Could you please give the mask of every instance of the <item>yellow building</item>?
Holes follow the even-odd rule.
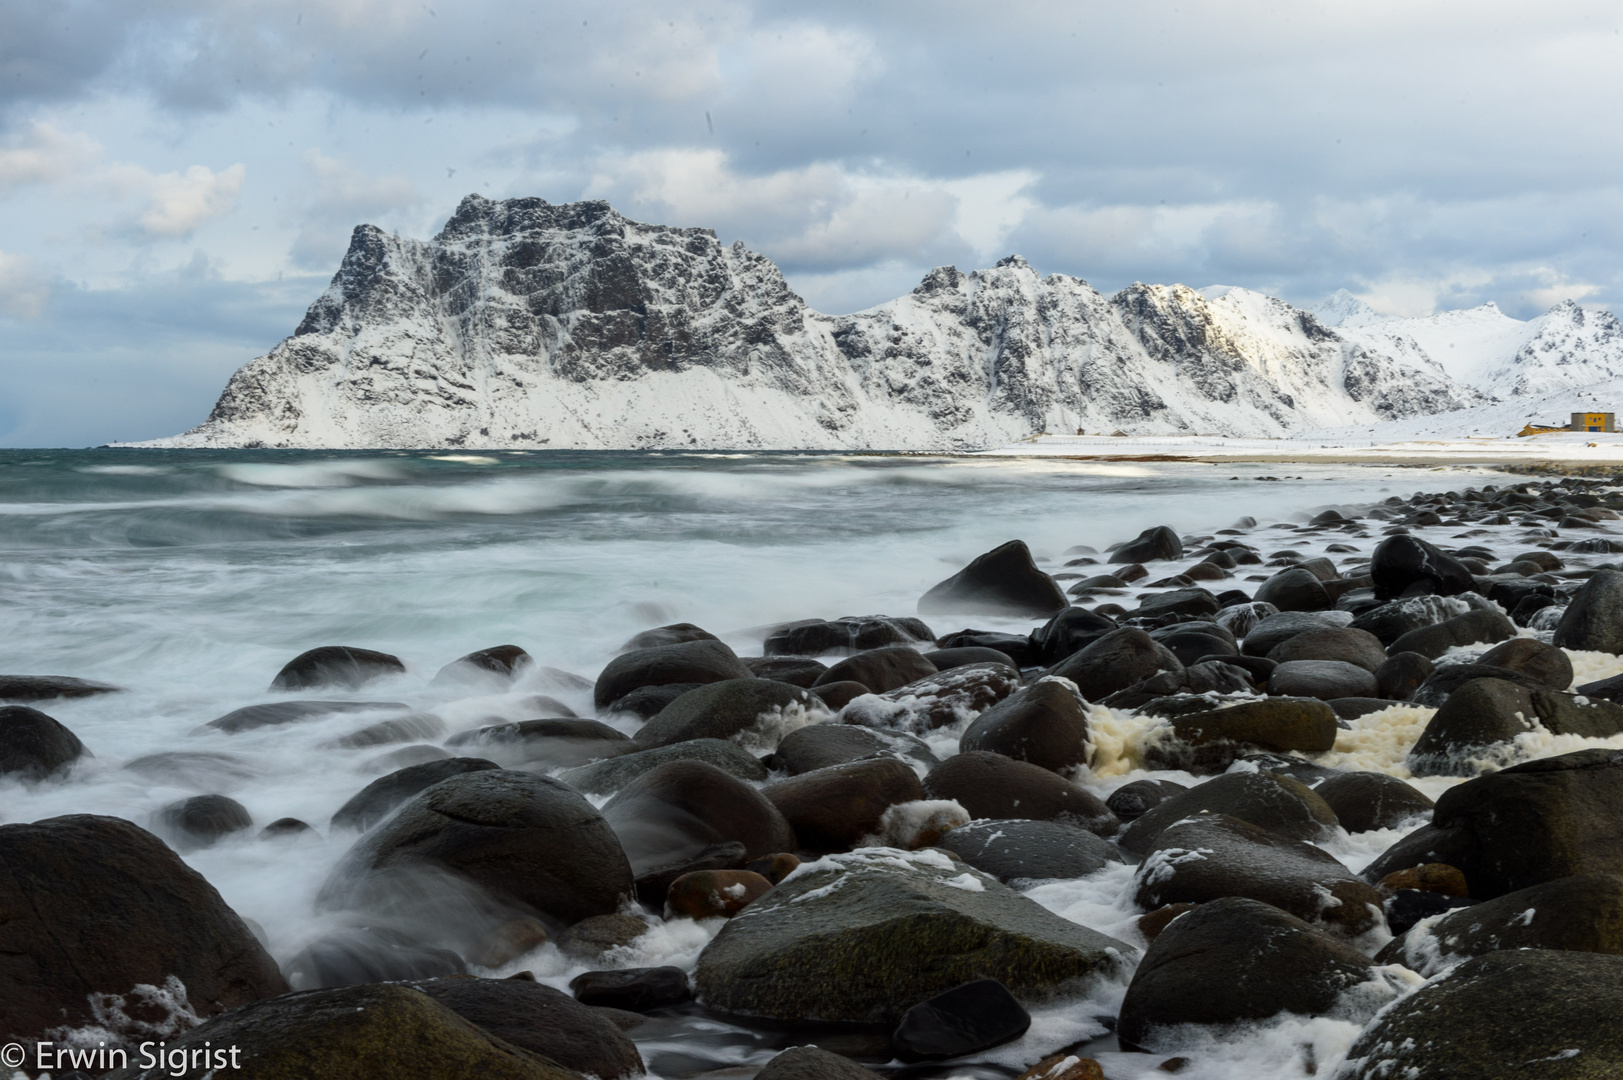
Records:
[[[1594,432],[1617,432],[1615,413],[1573,412],[1571,416],[1571,422],[1567,430]]]

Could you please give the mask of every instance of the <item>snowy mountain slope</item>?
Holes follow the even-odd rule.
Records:
[[[1001,445],[1043,430],[1123,430],[1143,434],[1187,432],[1273,436],[1330,423],[1371,422],[1475,405],[1483,396],[1434,369],[1416,368],[1277,300],[1246,291],[1137,284],[1108,299],[1077,277],[1040,277],[1018,255],[971,274],[939,267],[908,295],[854,315],[830,317],[808,309],[769,260],[737,244],[723,248],[711,231],[634,223],[599,201],[554,206],[536,198],[495,201],[469,195],[436,238],[417,242],[360,226],[334,280],[292,336],[233,375],[206,423],[157,446],[962,449]]]
[[[1603,380],[1577,389],[1562,389],[1539,394],[1522,395],[1467,409],[1420,417],[1413,417],[1370,424],[1331,427],[1295,433],[1294,438],[1334,441],[1383,442],[1410,440],[1514,437],[1526,424],[1561,425],[1566,423],[1572,411],[1616,411],[1618,403],[1623,400],[1623,376]]]
[[[1623,323],[1604,309],[1585,309],[1569,299],[1539,317],[1525,322],[1506,316],[1494,303],[1415,319],[1384,319],[1343,289],[1314,309],[1328,325],[1334,325],[1342,336],[1417,368],[1441,372],[1497,398],[1540,395],[1623,376]]]

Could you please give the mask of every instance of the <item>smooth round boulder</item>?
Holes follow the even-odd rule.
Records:
[[[1174,717],[1166,728],[1154,733],[1144,748],[1145,765],[1154,768],[1182,769],[1199,774],[1225,771],[1237,758],[1256,751],[1280,753],[1322,753],[1333,749],[1339,728],[1333,708],[1316,698],[1270,696],[1258,698],[1240,698],[1234,704],[1215,709],[1204,708],[1209,702],[1198,699],[1191,703],[1200,710]]]
[[[619,651],[623,653],[643,649],[703,640],[719,640],[716,636],[694,624],[685,622],[665,625],[640,632],[623,644]]]
[[[666,910],[674,915],[696,919],[713,918],[730,918],[769,890],[773,884],[763,876],[747,870],[708,870],[691,872],[678,877],[670,884],[665,903]]]
[[[1323,627],[1311,629],[1286,639],[1268,652],[1267,658],[1279,663],[1304,660],[1337,661],[1354,664],[1374,674],[1387,659],[1386,652],[1379,639],[1367,631],[1348,626],[1340,628]]]
[[[978,646],[964,646],[948,649],[940,649],[922,654],[925,658],[935,665],[938,671],[946,671],[971,665],[990,664],[999,664],[1018,669],[1015,661],[1009,654],[996,649]]]
[[[639,745],[618,730],[596,720],[573,718],[548,718],[491,725],[453,735],[445,743],[446,747],[484,752],[512,767],[546,769],[576,766],[634,751]]]
[[[1387,601],[1359,614],[1351,623],[1355,627],[1373,633],[1390,651],[1393,643],[1408,632],[1440,623],[1471,610],[1466,602],[1457,598],[1432,595],[1422,595]]]
[[[427,762],[397,770],[370,783],[343,805],[331,818],[330,827],[365,831],[384,819],[397,807],[413,796],[444,779],[464,773],[501,768],[496,763],[480,758],[450,758]]]
[[[119,692],[122,688],[110,684],[74,677],[60,676],[0,675],[0,702],[37,702],[63,698],[82,698],[104,693]]]
[[[158,811],[153,820],[154,830],[183,853],[210,846],[227,836],[250,829],[253,823],[251,815],[239,802],[222,795],[211,794],[192,797],[169,804]]]
[[[1572,598],[1554,631],[1552,643],[1559,648],[1623,654],[1623,572],[1611,569],[1597,571],[1587,579]]]
[[[1623,957],[1590,953],[1541,950],[1498,951],[1466,961],[1444,978],[1432,981],[1381,1014],[1353,1043],[1338,1077],[1348,1080],[1454,1080],[1466,1077],[1490,1080],[1591,1080],[1623,1074],[1623,1029],[1614,1020],[1623,1008]]]
[[[833,621],[803,620],[776,628],[764,640],[763,651],[767,656],[790,655],[817,656],[829,653],[847,653],[892,645],[934,641],[934,634],[926,624],[915,617],[869,616],[847,616]]]
[[[690,1000],[694,997],[686,971],[676,967],[662,966],[651,968],[625,968],[613,970],[590,971],[575,977],[569,984],[571,992],[581,1004],[597,1008],[608,1008],[640,1013]]]
[[[1118,627],[1113,619],[1083,607],[1071,606],[1057,613],[1042,626],[1033,631],[1028,640],[1027,651],[1036,655],[1026,657],[1026,663],[1022,664],[1018,648],[1010,652],[1017,666],[1051,665],[1069,656]]]
[[[288,991],[281,972],[242,920],[211,885],[158,838],[127,821],[112,817],[73,815],[24,824],[0,825],[0,1036],[11,1042],[44,1039],[50,1029],[108,1023],[110,1013],[94,1011],[92,1003],[101,995],[114,995],[120,1002],[140,984],[161,987],[178,978],[187,1006],[203,1018]],[[131,1029],[113,1032],[121,1038],[139,1034]]]
[[[623,914],[593,916],[576,923],[559,934],[556,941],[558,948],[567,955],[594,960],[614,948],[630,945],[649,931],[651,925],[642,918]]]
[[[969,719],[1015,693],[1021,686],[1020,672],[1004,663],[985,663],[952,668],[921,678],[896,689],[849,702],[839,715],[842,722],[898,732],[924,733]]]
[[[402,933],[383,927],[350,927],[326,934],[304,947],[287,962],[284,970],[293,991],[316,990],[381,982],[431,978],[467,973],[464,961],[453,951],[418,944]]]
[[[832,766],[881,755],[895,757],[932,767],[938,760],[926,744],[912,735],[843,723],[824,723],[800,728],[786,736],[779,744],[774,756],[775,767],[795,776]]]
[[[1200,587],[1187,587],[1142,597],[1138,608],[1134,613],[1135,617],[1156,619],[1173,615],[1198,618],[1216,614],[1220,609],[1220,603],[1210,591]],[[1185,582],[1189,579],[1173,579],[1174,584]]]
[[[594,684],[593,697],[595,706],[601,710],[640,688],[682,684],[708,684],[728,680],[753,678],[752,674],[729,647],[719,640],[702,639],[626,652],[610,661]]]
[[[1148,633],[1137,627],[1124,627],[1110,632],[1052,667],[1047,674],[1070,680],[1086,701],[1099,701],[1117,691],[1125,689],[1163,671],[1181,674],[1183,665],[1172,652],[1153,640]]]
[[[1327,700],[1348,697],[1376,697],[1379,692],[1379,684],[1373,672],[1360,665],[1334,660],[1293,660],[1280,663],[1269,676],[1269,689],[1271,694]]]
[[[1305,841],[1290,839],[1226,814],[1203,813],[1175,822],[1160,833],[1135,875],[1134,902],[1144,911],[1179,902],[1203,904],[1225,897],[1241,896],[1264,902],[1344,937],[1358,937],[1384,922],[1381,894],[1321,848]]]
[[[742,845],[744,859],[795,848],[795,832],[779,810],[753,786],[701,760],[670,761],[638,777],[619,790],[603,807],[603,817],[619,837],[638,879],[657,867],[679,863],[714,845],[732,842]]]
[[[1112,564],[1126,564],[1151,561],[1167,561],[1181,559],[1184,555],[1182,542],[1176,532],[1169,527],[1163,525],[1144,530],[1135,540],[1124,543],[1113,551],[1108,561]]]
[[[1574,674],[1572,661],[1564,650],[1533,638],[1517,637],[1505,641],[1489,650],[1475,661],[1479,664],[1509,669],[1535,680],[1551,691],[1565,691],[1571,686]]]
[[[1435,666],[1430,659],[1414,652],[1392,653],[1375,673],[1379,697],[1401,701],[1410,701],[1418,689],[1435,670]]]
[[[827,669],[827,665],[810,657],[786,655],[785,656],[745,657],[740,659],[756,678],[773,680],[809,689]]]
[[[968,751],[946,759],[926,776],[922,787],[929,798],[956,801],[975,819],[1066,820],[1105,837],[1112,834],[1120,824],[1104,803],[1087,790],[1040,766],[984,751]]]
[[[819,852],[838,852],[850,850],[867,836],[879,833],[881,819],[892,805],[924,799],[924,790],[913,767],[899,760],[890,757],[855,761],[811,771],[766,785],[760,793],[780,812],[792,828],[801,848]],[[752,850],[751,857],[766,853]],[[779,845],[779,850],[793,845]]]
[[[350,1080],[442,1080],[446,1077],[477,1076],[484,1080],[580,1080],[580,1075],[543,1056],[522,1049],[471,1023],[414,986],[383,983],[304,992],[252,1003],[178,1035],[168,1035],[162,1048],[152,1047],[152,1054],[178,1054],[182,1061],[203,1059],[217,1075],[242,1080],[303,1080],[314,1077],[344,1077]],[[142,1056],[134,1053],[129,1067],[110,1074],[108,1080],[147,1080],[158,1070],[142,1067]]]
[[[387,653],[351,646],[323,646],[302,653],[286,664],[275,677],[270,687],[271,691],[291,691],[320,688],[357,689],[379,679],[405,673],[405,665],[396,657]]]
[[[557,777],[577,790],[589,794],[603,795],[615,793],[638,777],[668,763],[678,761],[702,761],[749,783],[765,781],[770,773],[760,760],[733,742],[715,739],[694,739],[671,745],[633,752],[564,771]]]
[[[640,686],[602,708],[602,712],[608,714],[628,714],[636,716],[645,721],[656,715],[672,702],[689,691],[705,684],[698,682],[681,682],[659,685]]]
[[[879,1075],[848,1058],[811,1045],[793,1047],[780,1053],[766,1064],[756,1076],[755,1080],[880,1080]]]
[[[987,709],[965,731],[960,740],[960,751],[988,751],[1058,772],[1073,768],[1085,761],[1088,735],[1087,704],[1069,681],[1048,676]]]
[[[1478,608],[1436,624],[1408,632],[1391,643],[1390,652],[1397,653],[1406,651],[1415,652],[1434,660],[1454,647],[1483,643],[1501,642],[1516,636],[1517,628],[1511,620],[1496,609]]]
[[[1474,577],[1467,567],[1429,542],[1407,534],[1398,534],[1387,538],[1377,546],[1371,558],[1369,573],[1373,580],[1377,599],[1388,600],[1404,596],[1433,594],[1447,596],[1469,591],[1475,588]]]
[[[563,992],[540,983],[520,979],[440,978],[414,982],[415,988],[497,1039],[544,1057],[578,1073],[591,1075],[604,1080],[624,1080],[644,1074],[643,1061],[634,1043],[604,1015]]]
[[[1338,629],[1347,625],[1351,618],[1346,612],[1334,611],[1300,612],[1287,611],[1270,615],[1258,622],[1243,638],[1241,652],[1245,655],[1265,658],[1274,648],[1293,637],[1313,630]]]
[[[934,996],[910,1008],[903,1015],[891,1037],[892,1045],[900,1059],[906,1062],[942,1060],[979,1052],[1010,1042],[1024,1034],[1031,1027],[1031,1017],[1003,984],[994,979],[977,979]]]
[[[1405,762],[1416,776],[1471,776],[1478,773],[1495,748],[1532,729],[1536,714],[1530,692],[1522,686],[1498,678],[1478,678],[1467,682],[1451,693],[1430,720],[1410,750]]]
[[[498,685],[512,680],[535,663],[534,658],[518,645],[507,644],[478,650],[461,657],[442,667],[432,680],[432,685],[478,684],[482,683]]]
[[[1113,844],[1086,830],[1064,822],[1007,819],[974,821],[950,831],[933,845],[958,855],[965,862],[1006,884],[1049,879],[1073,879],[1085,877],[1123,859]]]
[[[1269,904],[1238,896],[1214,899],[1184,912],[1157,934],[1135,972],[1119,1011],[1117,1034],[1124,1045],[1152,1051],[1164,1044],[1169,1050],[1188,1044],[1175,1041],[1174,1028],[1181,1024],[1218,1028],[1263,1021],[1285,1012],[1307,1017],[1338,1013],[1338,1019],[1364,1020],[1398,993],[1379,980],[1351,1015],[1342,1000],[1346,992],[1375,977],[1369,959],[1350,945]]]
[[[1305,612],[1322,611],[1332,607],[1331,597],[1318,577],[1308,570],[1298,567],[1293,567],[1275,574],[1260,585],[1253,596],[1255,601],[1273,605],[1281,612]]]
[[[796,726],[805,722],[808,713],[825,711],[821,702],[803,688],[767,679],[749,678],[720,681],[694,688],[671,702],[632,737],[637,747],[648,749],[703,738],[734,740],[751,747],[769,750],[775,747],[785,725]]]
[[[45,713],[23,705],[0,706],[0,775],[31,781],[38,781],[61,774],[88,751],[72,731]]]
[[[854,681],[863,684],[873,693],[882,694],[905,686],[918,680],[929,679],[938,675],[938,669],[921,652],[908,646],[889,646],[858,653],[839,661],[833,665],[814,682],[814,687],[840,682]]]
[[[856,681],[844,680],[838,682],[814,685],[810,691],[821,700],[829,709],[837,711],[841,710],[858,698],[872,693],[868,687]]]
[[[1352,833],[1397,827],[1418,818],[1429,818],[1434,806],[1433,801],[1415,788],[1391,775],[1369,772],[1346,772],[1325,779],[1312,789],[1333,811],[1343,828]]]
[[[1109,807],[1124,824],[1133,821],[1161,802],[1172,796],[1188,789],[1183,785],[1170,781],[1148,778],[1144,778],[1127,783],[1113,791],[1106,801]]]
[[[977,613],[1044,618],[1068,606],[1065,595],[1052,578],[1038,569],[1024,541],[1013,540],[977,557],[955,575],[935,585],[920,598],[917,609],[921,615],[952,613]]]
[[[1170,796],[1140,815],[1123,832],[1117,841],[1125,850],[1142,857],[1153,849],[1163,831],[1179,821],[1201,814],[1228,815],[1293,840],[1318,841],[1331,834],[1338,824],[1333,811],[1315,791],[1299,781],[1277,773],[1258,771],[1238,771],[1217,777]]]
[[[632,890],[632,869],[613,828],[586,799],[562,782],[534,774],[504,770],[482,770],[451,776],[413,796],[390,818],[362,837],[340,862],[317,897],[318,909],[392,911],[415,898],[400,883],[437,872],[471,883],[497,902],[563,927],[590,916],[616,912]],[[470,917],[468,931],[479,929]]]

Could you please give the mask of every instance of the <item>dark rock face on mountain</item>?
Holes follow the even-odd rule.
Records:
[[[604,448],[683,447],[965,449],[1004,444],[1038,431],[1107,430],[1278,435],[1302,428],[1417,415],[1478,404],[1479,392],[1356,343],[1283,302],[1240,289],[1207,296],[1184,287],[1136,284],[1108,300],[1079,278],[1038,274],[1017,255],[979,272],[933,269],[909,296],[837,319],[808,309],[771,261],[736,244],[723,248],[712,230],[633,223],[599,200],[557,206],[535,198],[494,201],[474,195],[466,197],[436,238],[419,242],[360,225],[336,276],[291,337],[233,375],[206,423],[169,443],[198,446]]]

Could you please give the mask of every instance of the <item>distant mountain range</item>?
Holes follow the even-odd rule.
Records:
[[[1077,277],[1038,274],[1018,255],[976,272],[938,267],[907,295],[858,314],[830,317],[806,307],[770,260],[737,244],[723,248],[711,230],[637,224],[598,200],[556,206],[539,199],[490,200],[466,197],[438,236],[421,242],[360,225],[335,277],[292,336],[233,375],[206,422],[182,435],[147,445],[366,448],[674,448],[962,450],[1004,445],[1037,432],[1205,433],[1257,437],[1424,416],[1547,388],[1556,380],[1623,375],[1623,327],[1609,314],[1567,304],[1525,324],[1487,307],[1416,320],[1385,320],[1343,291],[1310,312],[1249,290],[1136,284],[1108,298]]]

